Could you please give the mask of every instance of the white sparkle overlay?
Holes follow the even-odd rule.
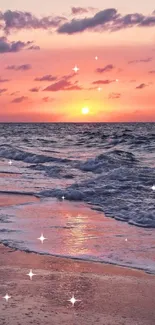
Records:
[[[74,307],[74,304],[79,301],[80,301],[82,300],[77,300],[74,296],[74,294],[71,299],[67,301],[71,302],[73,307]]]
[[[62,200],[66,199],[64,198],[66,197],[62,196]]]
[[[79,69],[76,65],[72,70],[76,73],[80,70]]]
[[[8,301],[11,297],[11,295],[10,297],[7,293],[3,298],[4,299],[8,302]]]
[[[155,191],[155,185],[153,185],[152,188],[153,191]]]
[[[103,89],[100,87],[97,88],[99,92],[100,91]]]
[[[41,236],[38,238],[36,238],[42,242],[43,245],[44,240],[48,239],[44,237],[42,233]]]
[[[30,278],[32,281],[32,277],[37,274],[33,274],[32,270],[30,270],[29,274],[27,274]]]
[[[96,55],[95,60],[98,60],[98,56],[97,57]]]
[[[11,166],[12,165],[12,161],[11,160],[7,163]]]

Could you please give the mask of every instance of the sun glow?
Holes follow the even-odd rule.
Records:
[[[84,107],[83,109],[82,107],[82,114],[86,115],[87,114],[89,113],[89,108],[88,107]]]

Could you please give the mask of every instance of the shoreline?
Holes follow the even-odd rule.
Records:
[[[16,218],[18,224],[18,217],[19,219],[19,223],[24,210],[26,213],[23,218],[29,220],[34,211],[37,216],[34,222],[34,225],[38,223],[39,217],[43,215],[44,218],[48,217],[52,208],[53,214],[60,214],[65,225],[70,225],[70,222],[74,222],[74,218],[76,219],[78,214],[82,213],[86,221],[92,223],[92,218],[98,220],[101,214],[101,219],[103,222],[103,232],[100,236],[105,236],[104,245],[110,248],[109,245],[109,240],[114,241],[113,248],[119,252],[118,247],[118,244],[121,250],[129,247],[129,251],[132,243],[132,238],[128,237],[128,242],[124,245],[125,236],[129,235],[129,230],[128,225],[112,218],[109,218],[99,211],[92,210],[90,206],[84,203],[64,201],[60,205],[58,201],[52,197],[51,201],[49,198],[39,198],[31,195],[25,194],[20,195],[16,194],[12,194],[0,193],[0,207],[5,209],[18,206],[19,210]],[[125,268],[142,271],[148,274],[155,274],[154,265],[136,264],[136,260],[127,261],[123,260],[108,260],[106,253],[100,260],[100,256],[85,254],[74,255],[74,249],[73,254],[69,251],[61,250],[61,254],[54,249],[53,250],[53,255],[50,250],[50,245],[55,243],[50,241],[48,247],[48,243],[44,246],[45,250],[41,251],[39,246],[27,246],[23,248],[18,245],[14,247],[11,241],[10,245],[11,235],[6,239],[3,235],[3,226],[2,228],[2,237],[1,242],[4,246],[21,252],[32,253],[40,255],[62,258],[70,260],[104,264],[105,265],[119,266]],[[73,216],[73,220],[65,218],[65,214],[70,214]],[[106,238],[111,230],[114,236]],[[42,208],[35,210],[38,204],[42,204]],[[136,228],[135,230],[135,236],[139,235]],[[137,246],[131,246],[131,249],[137,249]],[[116,233],[116,225],[120,229]],[[76,220],[82,224],[82,219]],[[76,226],[74,236],[76,236],[77,227]],[[119,237],[123,237],[122,238],[119,245]],[[73,244],[77,243],[76,242],[73,237]],[[40,227],[37,233],[36,238],[40,231]],[[35,239],[31,236],[30,241]],[[48,208],[48,204],[50,201],[50,208]],[[2,224],[4,221],[4,217],[2,217]],[[77,236],[75,239],[82,238]],[[46,230],[47,237],[48,239],[47,228]],[[81,236],[82,232],[78,234]],[[27,208],[29,211],[27,214]],[[95,236],[95,233],[91,234]],[[22,236],[20,240],[23,240]],[[103,248],[103,254],[104,252],[104,247]],[[27,230],[31,228],[27,228]]]
[[[144,229],[148,229],[155,230],[155,226],[140,224],[142,223],[137,223],[133,221],[129,221],[117,216],[116,217],[108,214],[105,214],[103,209],[102,206],[96,206],[96,204],[91,203],[84,200],[81,201],[75,200],[76,201],[72,200],[66,199],[67,202],[72,203],[79,203],[88,206],[93,211],[97,212],[102,213],[104,217],[108,218],[113,219],[120,222],[125,223],[130,226]],[[48,199],[55,200],[59,202],[63,201],[60,198],[52,196],[46,196],[42,195],[38,192],[25,192],[9,190],[7,191],[0,190],[0,196],[16,196],[20,198],[21,197],[29,197],[32,199],[40,200],[43,199]],[[0,179],[6,173],[7,177],[9,177],[9,175],[17,175],[17,173],[4,172],[5,173],[0,172]],[[1,203],[0,201],[0,205],[1,207]]]
[[[146,269],[134,266],[130,266],[118,264],[114,262],[97,260],[93,259],[88,259],[80,257],[69,256],[52,254],[48,253],[38,252],[26,249],[22,249],[14,247],[6,243],[2,242],[0,242],[0,246],[1,245],[12,250],[13,252],[17,251],[18,252],[29,254],[33,254],[41,256],[49,257],[59,259],[69,260],[74,261],[88,263],[95,263],[103,265],[107,265],[117,267],[119,267],[131,270],[141,271],[147,274],[155,276],[155,272],[147,270]]]
[[[91,203],[84,200],[79,200],[81,201],[75,200],[66,199],[66,200],[69,204],[72,203],[77,203],[82,204],[88,206],[91,210],[96,212],[97,213],[102,213],[104,217],[108,218],[113,219],[119,222],[125,223],[130,226],[139,228],[144,229],[148,229],[155,230],[155,226],[152,226],[148,224],[144,225],[145,224],[137,223],[135,222],[130,220],[130,221],[124,219],[120,217],[114,216],[107,214],[105,214],[103,209],[102,206]],[[54,200],[60,202],[62,201],[62,199],[55,196],[45,196],[41,194],[39,193],[41,192],[25,192],[10,190],[6,191],[0,190],[0,199],[2,195],[3,196],[15,196],[23,198],[23,197],[32,199],[33,200],[49,199]],[[18,173],[2,172],[0,172],[0,178],[3,178],[5,174],[6,173],[7,177],[9,178],[10,175],[17,175]],[[1,200],[0,202],[0,207],[1,205]],[[20,172],[19,175],[21,175]]]
[[[74,258],[55,256],[48,254],[21,250],[17,248],[13,248],[1,242],[0,247],[0,325],[39,325],[43,324],[48,325],[143,325],[155,325],[155,275],[151,273],[126,266],[121,266],[104,262],[90,261],[78,258]],[[73,219],[65,219],[65,215],[70,212],[74,219],[78,212],[80,214],[80,205],[76,203],[62,202],[61,205],[57,202],[51,201],[49,207],[47,202],[36,211],[35,208],[40,199],[32,196],[0,194],[0,204],[1,208],[10,207],[11,211],[14,205],[18,205],[17,212],[18,227],[20,222],[20,217],[26,218],[27,221],[31,220],[32,212],[35,212],[36,218],[33,224],[37,226],[39,215],[46,219],[52,209],[53,216],[59,214],[64,217],[65,224]],[[92,216],[98,216],[82,204],[81,210],[90,222]],[[106,217],[104,226],[104,230],[101,235],[104,236],[106,227],[108,227],[110,221]],[[74,296],[78,300],[73,308],[69,300]],[[7,293],[11,297],[7,303],[3,298]],[[31,281],[28,274],[31,271],[35,274]],[[52,243],[49,240],[47,248],[52,247]],[[81,235],[77,237],[75,242],[80,241]],[[109,229],[113,231],[115,226],[111,228],[107,228],[107,235]],[[48,238],[47,227],[46,223],[46,233]],[[34,239],[33,235],[30,240]],[[26,214],[22,214],[25,210]],[[28,202],[32,204],[27,205]]]
[[[68,260],[67,259],[16,251],[5,247],[1,243],[0,248],[0,258],[1,262],[0,269],[0,325],[26,325],[30,324],[39,325],[43,323],[47,325],[58,325],[62,323],[64,325],[72,324],[87,325],[115,325],[154,325],[155,319],[155,286],[154,275],[149,275],[142,271],[110,265],[106,265],[96,262],[94,263],[82,261]],[[80,301],[75,303],[74,308],[69,301],[73,295]],[[31,281],[27,275],[31,268],[35,275]],[[7,292],[11,297],[8,302],[1,298],[5,296]]]
[[[0,243],[0,253],[3,252],[4,254],[7,253],[15,253],[19,255],[21,254],[26,257],[26,255],[29,259],[29,256],[33,257],[37,256],[39,260],[39,257],[44,258],[51,259],[56,263],[57,261],[61,261],[66,265],[70,264],[79,263],[84,265],[87,270],[87,265],[90,272],[90,266],[92,271],[94,267],[97,273],[96,267],[97,265],[98,269],[102,269],[103,268],[108,270],[112,268],[117,268],[120,273],[125,272],[126,274],[135,275],[140,272],[140,273],[152,276],[154,278],[155,274],[150,274],[146,273],[144,269],[138,269],[125,266],[121,266],[116,264],[111,264],[107,262],[93,261],[74,258],[62,256],[58,256],[47,254],[40,253],[28,251],[19,250],[19,249],[7,246],[4,245],[6,244]]]

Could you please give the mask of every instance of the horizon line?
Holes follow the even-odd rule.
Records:
[[[38,121],[29,122],[19,121],[21,122],[16,121],[18,122],[12,121],[5,121],[7,122],[0,121],[0,124],[108,124],[106,123],[111,124],[128,124],[133,123],[131,124],[136,123],[134,124],[139,123],[155,123],[155,121],[123,121],[117,122],[119,121],[115,122],[114,121],[112,122],[108,121],[98,122],[68,122],[51,122],[47,121],[43,122],[36,122]]]

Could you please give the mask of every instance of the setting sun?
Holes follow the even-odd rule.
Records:
[[[89,108],[88,107],[84,107],[83,109],[82,107],[82,114],[88,114],[89,112]]]

